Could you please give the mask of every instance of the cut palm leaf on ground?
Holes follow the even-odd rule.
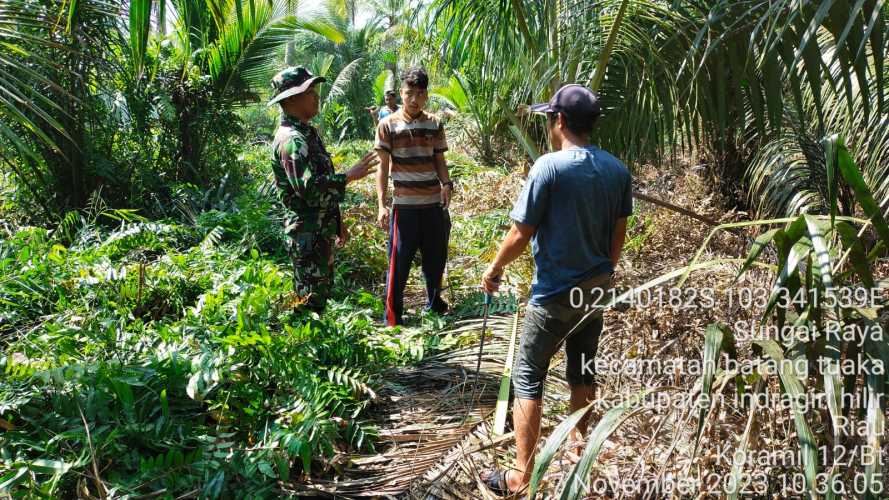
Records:
[[[514,315],[512,331],[509,341],[507,354],[503,369],[495,412],[493,431],[495,436],[502,435],[505,431],[506,422],[508,411],[509,399],[511,384],[512,369],[516,345],[515,345],[519,324],[520,311],[518,309]]]

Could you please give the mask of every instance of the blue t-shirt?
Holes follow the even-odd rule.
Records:
[[[525,185],[510,214],[510,218],[517,222],[537,227],[532,240],[532,249],[536,267],[529,303],[541,305],[579,283],[595,276],[613,272],[610,256],[612,237],[617,219],[632,215],[632,193],[630,172],[624,164],[609,153],[595,146],[575,147],[541,156],[532,167]]]
[[[394,111],[387,106],[381,108],[378,113],[378,120],[381,120],[387,116],[397,111],[397,107]]]

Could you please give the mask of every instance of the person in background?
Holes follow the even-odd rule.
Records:
[[[294,269],[294,290],[305,302],[302,307],[321,313],[325,307],[333,283],[334,239],[342,246],[347,238],[347,232],[342,220],[339,205],[344,199],[346,185],[367,176],[377,159],[371,151],[345,173],[336,173],[330,155],[326,150],[318,132],[309,122],[319,111],[319,96],[315,88],[324,78],[311,75],[304,67],[288,67],[277,74],[272,81],[274,95],[268,105],[279,104],[282,111],[281,121],[272,143],[272,168],[284,210],[285,232],[288,236],[288,249]]]
[[[397,92],[394,90],[387,90],[384,97],[385,107],[378,107],[374,106],[366,108],[371,114],[377,122],[378,122],[391,114],[398,111],[399,107],[397,103]]]
[[[403,294],[415,254],[419,250],[422,257],[422,269],[425,279],[427,299],[426,309],[441,314],[448,310],[448,304],[441,299],[441,284],[447,258],[450,223],[448,209],[453,189],[444,155],[448,148],[444,128],[439,119],[424,110],[428,97],[428,75],[422,68],[411,68],[402,75],[400,91],[403,107],[379,121],[375,146],[380,162],[377,178],[378,223],[381,228],[389,230],[389,268],[386,282],[385,323],[391,326],[403,324]],[[391,209],[389,208],[388,187],[390,174],[393,182],[394,190]]]
[[[546,113],[550,139],[554,152],[541,156],[534,164],[510,215],[513,225],[503,241],[497,255],[484,274],[482,286],[488,294],[497,291],[504,268],[518,257],[531,241],[536,268],[513,378],[514,398],[513,415],[517,452],[515,468],[508,470],[491,470],[483,472],[480,479],[492,491],[502,496],[521,491],[530,481],[535,451],[540,435],[543,389],[551,359],[565,342],[567,380],[570,387],[570,414],[584,407],[594,398],[594,374],[591,369],[604,323],[601,312],[595,313],[582,325],[581,320],[609,290],[625,239],[627,218],[632,212],[631,175],[626,166],[609,153],[589,143],[591,132],[601,112],[598,97],[587,87],[572,84],[560,88],[548,103],[532,106],[530,111]],[[587,413],[571,432],[577,443],[583,438],[589,422]],[[569,337],[571,330],[580,323],[580,328]]]

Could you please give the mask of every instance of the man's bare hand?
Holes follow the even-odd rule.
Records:
[[[384,230],[387,230],[389,226],[389,208],[381,207],[378,212],[377,223],[378,227]]]
[[[503,268],[491,264],[484,273],[481,286],[487,294],[492,294],[498,291],[500,286]]]
[[[373,166],[375,166],[378,162],[378,158],[375,152],[371,151],[366,154],[352,167],[346,172],[347,182],[353,182],[361,179],[374,172]]]
[[[441,189],[441,202],[444,208],[448,208],[453,194],[453,189],[449,183],[448,185],[444,185]]]
[[[341,224],[341,229],[339,234],[336,239],[336,245],[341,248],[345,246],[349,238],[348,230],[345,224]]]

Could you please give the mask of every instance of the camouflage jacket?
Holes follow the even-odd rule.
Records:
[[[313,232],[332,237],[339,233],[341,221],[339,204],[345,197],[346,174],[336,174],[330,155],[326,150],[317,131],[313,126],[303,123],[295,118],[284,115],[273,142],[273,170],[279,195],[284,207],[284,231],[293,238],[299,233]]]

